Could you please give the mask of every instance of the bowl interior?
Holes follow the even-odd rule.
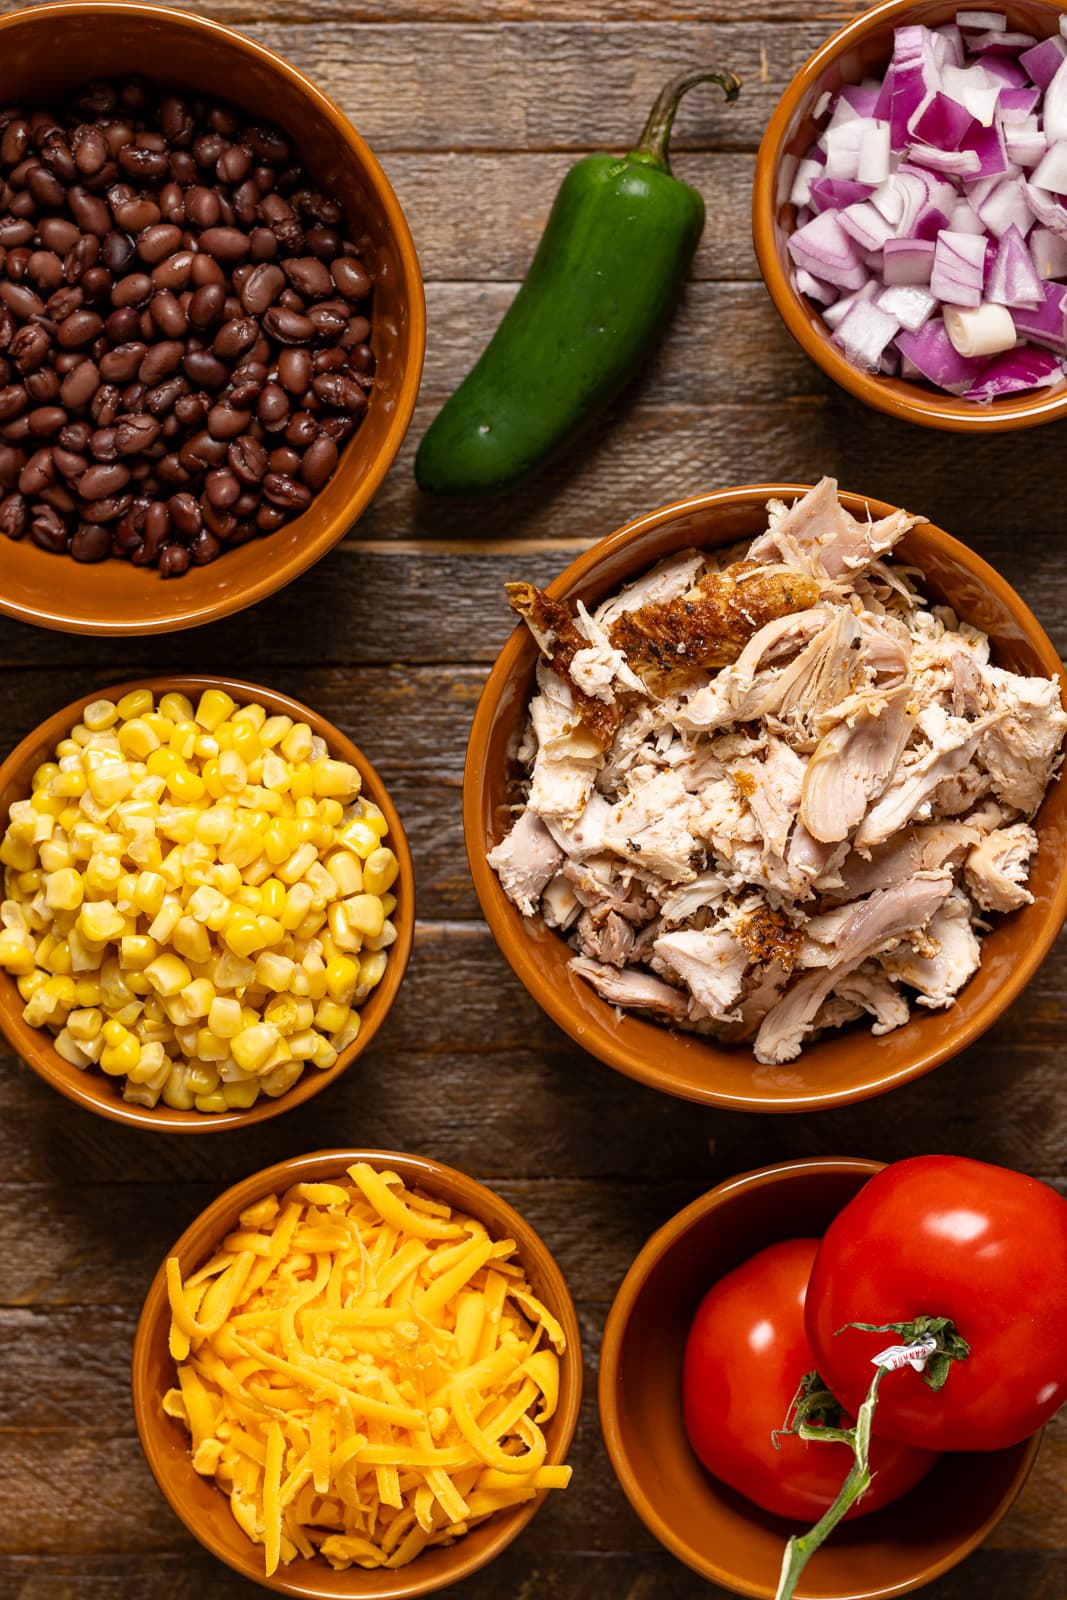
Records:
[[[87,566],[48,554],[28,541],[4,542],[0,576],[0,610],[46,626],[77,632],[142,634],[186,627],[252,603],[279,588],[324,554],[358,517],[383,479],[406,431],[418,386],[424,336],[421,281],[409,232],[395,197],[375,158],[341,113],[310,82],[253,42],[195,16],[133,4],[47,6],[0,19],[0,105],[16,102],[27,108],[55,106],[64,94],[91,79],[141,74],[154,83],[204,97],[218,97],[279,128],[291,138],[315,184],[340,199],[349,228],[375,277],[371,343],[377,358],[376,381],[364,420],[343,451],[335,476],[306,512],[265,539],[255,540],[176,580],[162,581],[157,571],[114,560]]]
[[[854,1160],[802,1162],[736,1178],[695,1202],[652,1237],[625,1280],[608,1320],[601,1361],[600,1400],[602,1425],[613,1466],[633,1506],[653,1533],[686,1563],[709,1578],[745,1595],[774,1596],[785,1541],[795,1525],[760,1509],[709,1475],[690,1448],[682,1417],[681,1380],[685,1341],[698,1303],[712,1283],[759,1250],[783,1238],[819,1235],[880,1164]],[[897,1502],[859,1520],[841,1525],[807,1566],[798,1594],[806,1600],[856,1600],[905,1592],[953,1565],[978,1544],[1018,1493],[1037,1453],[1037,1438],[1005,1451],[944,1457],[918,1486]]]
[[[551,1017],[588,1051],[634,1078],[685,1098],[750,1110],[797,1111],[861,1100],[919,1075],[975,1039],[1024,987],[1057,933],[1067,909],[1067,795],[1061,782],[1052,784],[1035,822],[1039,843],[1030,881],[1034,904],[1000,919],[983,941],[982,965],[952,1007],[937,1012],[915,1007],[907,1026],[877,1038],[861,1027],[838,1031],[806,1047],[796,1061],[781,1065],[758,1065],[747,1046],[723,1046],[628,1014],[624,1019],[568,968],[571,948],[539,919],[525,919],[506,896],[484,857],[510,826],[522,776],[515,754],[533,687],[537,650],[525,627],[509,638],[489,680],[472,727],[464,799],[468,852],[477,893],[490,926],[514,971]],[[693,546],[712,548],[752,537],[766,526],[765,503],[770,496],[798,497],[803,487],[777,485],[725,491],[653,513],[584,554],[551,585],[549,593],[594,605],[668,554]],[[898,559],[923,569],[925,593],[956,606],[961,616],[988,632],[997,664],[1025,673],[1053,676],[1062,670],[1052,645],[1025,605],[996,572],[962,544],[930,524],[920,524],[897,545]],[[842,500],[854,514],[886,515],[890,507],[843,493]]]
[[[386,840],[397,856],[400,869],[395,890],[398,904],[392,918],[399,934],[390,951],[384,977],[362,1005],[359,1036],[327,1071],[306,1070],[292,1088],[277,1099],[260,1098],[249,1110],[214,1115],[178,1110],[160,1104],[151,1109],[123,1101],[118,1081],[94,1067],[83,1070],[65,1061],[55,1050],[48,1030],[29,1026],[22,1017],[24,1002],[12,977],[0,969],[0,1028],[18,1054],[44,1079],[70,1099],[110,1119],[170,1132],[210,1132],[266,1120],[308,1099],[339,1076],[370,1043],[393,1002],[406,969],[414,933],[414,873],[410,850],[400,819],[380,777],[360,750],[326,719],[291,698],[253,684],[218,677],[186,676],[133,682],[93,692],[57,712],[22,741],[0,767],[0,833],[6,827],[10,805],[28,795],[33,773],[42,762],[53,758],[56,743],[65,736],[87,704],[102,697],[117,698],[134,688],[147,687],[158,696],[171,690],[187,693],[195,701],[206,687],[221,687],[240,704],[258,701],[271,712],[307,722],[328,744],[332,754],[357,766],[363,780],[362,794],[381,808],[390,826]]]
[[[894,27],[907,23],[934,27],[953,22],[959,6],[940,0],[890,0],[853,20],[822,47],[796,75],[773,116],[761,145],[753,204],[757,251],[770,294],[793,335],[836,382],[879,409],[909,416],[913,421],[954,430],[977,428],[993,430],[1030,425],[1067,409],[1067,390],[1041,390],[980,405],[942,392],[930,385],[860,372],[833,343],[816,306],[794,288],[787,240],[795,226],[796,210],[789,198],[798,162],[811,148],[821,129],[811,112],[824,92],[832,93],[869,75],[882,76],[892,56]],[[1039,0],[1012,0],[995,8],[1008,17],[1008,28],[1044,37],[1057,33],[1062,7]]]
[[[281,1593],[344,1600],[349,1597],[385,1600],[425,1593],[455,1581],[488,1562],[518,1535],[543,1501],[546,1490],[533,1501],[494,1516],[453,1545],[425,1551],[410,1566],[392,1571],[333,1571],[326,1561],[296,1560],[269,1580],[263,1578],[263,1548],[252,1545],[234,1520],[224,1493],[193,1470],[186,1431],[161,1410],[162,1395],[175,1384],[174,1365],[168,1350],[169,1313],[163,1263],[145,1301],[135,1340],[132,1381],[137,1424],[148,1463],[172,1507],[203,1545],[236,1570]],[[560,1361],[559,1409],[546,1427],[549,1464],[564,1463],[575,1430],[581,1395],[582,1366],[579,1327],[570,1295],[558,1266],[535,1232],[499,1197],[461,1172],[421,1158],[389,1152],[329,1151],[292,1159],[257,1174],[223,1194],[186,1231],[170,1253],[178,1256],[184,1273],[195,1269],[233,1226],[241,1210],[257,1199],[301,1181],[338,1177],[359,1159],[398,1172],[404,1182],[481,1219],[495,1238],[514,1238],[531,1287],[563,1324],[568,1346]]]

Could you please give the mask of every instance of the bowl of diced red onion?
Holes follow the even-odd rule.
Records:
[[[1067,6],[1025,0],[982,12],[947,4],[886,0],[844,26],[795,74],[767,127],[757,160],[752,221],[757,255],[770,295],[791,333],[828,376],[868,405],[919,424],[954,431],[996,431],[1035,425],[1067,414]]]

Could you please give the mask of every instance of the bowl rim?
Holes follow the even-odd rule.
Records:
[[[145,625],[143,620],[86,620],[24,604],[0,594],[0,614],[50,630],[91,637],[139,637],[186,630],[242,611],[286,587],[328,554],[348,533],[373,499],[399,452],[413,416],[425,358],[426,326],[425,293],[417,252],[409,226],[394,190],[374,152],[338,106],[307,76],[281,56],[240,31],[199,14],[139,0],[46,0],[45,4],[21,7],[0,16],[0,50],[7,29],[50,21],[58,28],[75,13],[151,24],[157,18],[202,38],[206,49],[221,41],[255,58],[263,67],[286,78],[332,127],[339,141],[356,159],[379,202],[395,241],[404,279],[409,325],[410,359],[404,368],[383,442],[335,520],[336,527],[303,542],[282,569],[264,561],[261,574],[240,589],[223,586],[216,598]]]
[[[776,249],[775,182],[785,137],[800,103],[839,54],[879,26],[915,12],[914,0],[882,0],[835,31],[793,75],[768,121],[757,154],[751,204],[754,245],[759,267],[771,300],[793,338],[831,380],[868,406],[899,419],[940,431],[986,434],[1034,426],[1067,415],[1067,379],[1053,390],[1038,390],[1013,398],[995,400],[984,405],[903,380],[864,373],[812,325],[812,313],[819,313],[794,287]],[[1067,13],[1067,0],[1036,0],[1052,13]]]
[[[550,1282],[556,1301],[550,1307],[564,1328],[567,1344],[559,1362],[566,1364],[570,1382],[565,1394],[562,1383],[557,1430],[546,1458],[550,1465],[565,1462],[578,1424],[583,1384],[581,1332],[573,1300],[560,1265],[532,1225],[493,1189],[463,1171],[429,1157],[388,1150],[336,1148],[292,1156],[257,1171],[228,1188],[197,1215],[160,1262],[146,1294],[135,1331],[130,1368],[132,1402],[139,1440],[153,1477],[175,1514],[201,1545],[233,1570],[275,1592],[318,1600],[320,1588],[286,1578],[282,1567],[270,1578],[249,1570],[257,1548],[249,1541],[250,1565],[241,1565],[194,1526],[187,1517],[180,1498],[157,1469],[156,1420],[150,1413],[153,1398],[148,1381],[149,1348],[154,1330],[167,1311],[166,1259],[191,1252],[192,1238],[208,1228],[209,1250],[233,1215],[262,1196],[362,1160],[379,1170],[396,1169],[407,1186],[421,1187],[431,1194],[439,1193],[441,1184],[466,1198],[448,1202],[494,1227],[498,1222],[517,1243],[519,1259],[528,1270],[532,1260],[541,1276]],[[475,1557],[456,1561],[455,1570],[428,1584],[417,1579],[418,1560],[396,1571],[396,1586],[378,1593],[378,1600],[402,1600],[436,1591],[476,1572],[500,1554],[527,1526],[551,1491],[542,1489],[532,1500],[510,1509],[497,1534]],[[349,1570],[356,1575],[351,1600],[359,1600],[358,1567]],[[463,1552],[463,1539],[446,1549]]]
[[[256,700],[275,713],[294,715],[326,739],[331,751],[356,765],[363,781],[361,795],[371,798],[387,818],[389,843],[398,859],[397,939],[390,948],[384,977],[359,1010],[363,1020],[367,1006],[379,996],[357,1036],[329,1069],[303,1073],[295,1084],[276,1099],[261,1096],[251,1108],[218,1114],[144,1107],[104,1097],[100,1069],[94,1066],[78,1078],[69,1077],[46,1029],[29,1028],[21,1016],[21,999],[11,975],[0,969],[0,1032],[13,1050],[44,1082],[76,1104],[110,1120],[156,1132],[188,1134],[222,1132],[265,1122],[310,1099],[342,1075],[373,1040],[396,999],[412,950],[416,917],[414,868],[410,847],[399,814],[379,774],[360,748],[323,715],[290,696],[264,686],[220,674],[163,674],[93,690],[51,714],[21,739],[0,765],[0,796],[19,768],[43,743],[52,748],[63,729],[69,730],[86,706],[101,697],[116,700],[134,690],[148,688],[156,695],[220,688],[244,705]],[[0,814],[0,830],[7,828],[7,814]]]
[[[589,1030],[564,991],[539,964],[530,941],[522,936],[525,919],[504,893],[486,858],[486,750],[499,703],[512,680],[537,653],[525,625],[519,624],[505,642],[486,681],[472,720],[463,778],[463,815],[466,850],[477,897],[496,944],[520,981],[545,1012],[576,1043],[614,1069],[650,1087],[706,1105],[767,1114],[798,1113],[859,1103],[913,1081],[962,1051],[989,1028],[1026,987],[1051,948],[1067,916],[1067,859],[1063,864],[1040,935],[1028,946],[1006,982],[947,1040],[922,1050],[912,1061],[860,1089],[804,1094],[782,1089],[773,1095],[732,1094],[707,1085],[679,1087],[671,1082],[672,1076],[627,1039],[624,1028],[591,1042]],[[691,514],[780,498],[788,500],[808,493],[812,486],[794,483],[742,485],[698,495],[663,506],[616,530],[579,555],[546,588],[550,598],[564,598],[604,561],[659,527]],[[933,533],[935,543],[996,596],[1037,654],[1047,675],[1065,685],[1065,669],[1042,625],[1008,581],[970,547],[924,518],[916,527]],[[882,517],[900,509],[875,498],[841,490],[838,497],[852,512]],[[713,1054],[718,1048],[714,1041],[704,1041]],[[636,566],[625,581],[644,569]]]
[[[622,1350],[631,1314],[655,1267],[692,1227],[735,1197],[799,1175],[852,1175],[873,1178],[887,1163],[860,1157],[805,1157],[775,1163],[737,1174],[719,1183],[671,1217],[649,1237],[622,1280],[606,1319],[599,1360],[597,1399],[602,1438],[615,1476],[633,1510],[653,1535],[683,1563],[706,1578],[753,1600],[773,1600],[774,1590],[742,1580],[697,1551],[665,1522],[645,1495],[625,1447],[619,1425],[617,1401]],[[947,1572],[974,1551],[1006,1514],[1024,1486],[1040,1449],[1043,1429],[1024,1441],[1026,1447],[1010,1484],[982,1524],[949,1553],[909,1582],[842,1594],[839,1600],[887,1600],[920,1588]]]

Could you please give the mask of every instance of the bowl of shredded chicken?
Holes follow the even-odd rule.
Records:
[[[1021,599],[969,549],[909,512],[844,495],[829,478],[808,491],[736,490],[664,510],[608,539],[544,592],[526,581],[508,584],[508,600],[529,634],[513,636],[487,688],[472,734],[467,797],[468,848],[482,904],[509,960],[546,1009],[587,1048],[632,1075],[690,1097],[777,1111],[864,1098],[935,1064],[981,1033],[1026,983],[1064,919],[1063,802],[1057,780],[1066,725],[1057,655]]]

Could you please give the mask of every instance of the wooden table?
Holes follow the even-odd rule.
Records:
[[[199,9],[248,31],[304,69],[340,103],[380,155],[410,219],[426,277],[430,327],[424,384],[410,438],[375,504],[350,537],[311,573],[258,609],[193,633],[125,643],[94,642],[0,622],[0,747],[4,752],[50,710],[87,688],[169,668],[229,671],[286,689],[337,721],[377,763],[404,817],[416,856],[420,919],[414,958],[399,1001],[373,1048],[339,1084],[310,1104],[247,1134],[188,1139],[134,1133],[73,1108],[8,1054],[0,1076],[0,1595],[14,1600],[249,1600],[256,1591],[200,1550],[164,1505],[141,1455],[129,1400],[128,1359],[139,1305],[159,1259],[195,1213],[229,1183],[286,1155],[342,1143],[425,1152],[486,1179],[528,1217],[560,1259],[581,1311],[588,1378],[571,1491],[553,1498],[500,1562],[452,1592],[458,1600],[689,1600],[718,1593],[661,1549],[624,1502],[601,1445],[594,1397],[602,1321],[623,1274],[650,1231],[696,1194],[730,1174],[781,1158],[828,1153],[892,1158],[941,1149],[1002,1162],[1062,1185],[1067,1177],[1067,1100],[1061,1087],[1065,999],[1058,951],[1010,1013],[976,1048],[915,1085],[855,1109],[778,1120],[701,1110],[634,1085],[578,1051],[540,1013],[497,954],[472,893],[460,830],[460,789],[467,727],[485,672],[510,628],[500,585],[514,575],[544,583],[596,538],[659,503],[718,486],[836,474],[844,486],[917,509],[972,543],[1009,575],[1065,649],[1063,425],[967,444],[873,416],[830,387],[785,334],[760,283],[749,235],[749,192],[759,134],[789,76],[850,10],[833,0],[434,0],[205,0]],[[705,193],[709,222],[686,296],[661,355],[576,457],[536,486],[477,512],[419,498],[410,471],[416,440],[490,334],[526,267],[559,180],[579,151],[627,147],[663,81],[703,59],[736,69],[746,86],[732,110],[715,91],[691,95],[677,121],[676,170]],[[1031,1484],[983,1550],[927,1591],[932,1600],[1051,1600],[1067,1592],[1067,1415],[1051,1428]]]

